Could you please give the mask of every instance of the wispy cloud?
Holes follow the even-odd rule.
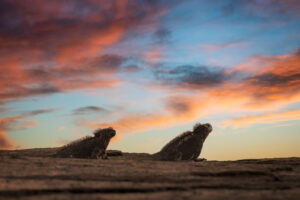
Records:
[[[101,107],[95,106],[87,106],[85,107],[81,107],[73,110],[72,114],[77,115],[89,114],[94,113],[104,113],[109,111]]]
[[[36,115],[48,113],[56,111],[58,109],[51,108],[53,109],[45,109],[35,110],[27,112],[25,112],[23,116],[26,117],[34,116]]]
[[[142,59],[149,63],[155,63],[160,61],[163,55],[162,56],[163,52],[163,47],[159,45],[158,45],[154,47],[144,53],[144,58]]]
[[[27,129],[28,128],[35,127],[39,126],[39,122],[38,122],[34,120],[28,120],[24,121],[24,122],[20,124],[19,128],[22,129]]]
[[[198,49],[202,50],[206,52],[214,52],[229,48],[240,48],[245,47],[250,45],[250,43],[249,42],[241,41],[235,41],[233,42],[228,42],[220,44],[201,44],[196,46],[195,48]]]
[[[230,119],[225,121],[222,125],[223,127],[232,126],[233,128],[248,127],[255,124],[269,124],[281,122],[297,120],[300,120],[300,110],[290,110],[292,111],[280,112],[268,112],[263,114],[255,115],[248,115],[243,117]]]
[[[27,118],[38,115],[53,112],[57,110],[55,109],[42,109],[40,110],[36,110],[23,113],[23,114],[11,117],[8,117],[0,119],[0,129],[5,131],[18,129],[19,126],[16,125],[17,121],[21,119]],[[32,125],[37,124],[37,122],[30,120],[26,122],[24,128],[26,125],[27,122],[27,125]]]
[[[58,129],[60,131],[64,130],[66,127],[64,126],[59,126]]]

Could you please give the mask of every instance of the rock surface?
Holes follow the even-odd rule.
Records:
[[[178,162],[148,160],[148,154],[141,154],[123,153],[123,156],[114,156],[106,160],[63,158],[56,158],[50,157],[56,149],[38,149],[11,151],[0,151],[0,199],[98,199],[244,199],[300,199],[300,158],[255,159],[232,161],[207,161],[203,162],[185,161],[176,161]]]

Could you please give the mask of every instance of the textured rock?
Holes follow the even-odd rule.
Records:
[[[256,159],[233,161],[208,161],[204,162],[184,161],[174,162],[149,160],[147,154],[139,154],[123,153],[123,156],[114,156],[107,160],[67,158],[51,158],[56,149],[33,149],[31,150],[7,151],[0,151],[0,199],[18,198],[23,199],[68,199],[72,198],[93,199],[245,199],[297,199],[300,195],[300,158],[260,159]]]

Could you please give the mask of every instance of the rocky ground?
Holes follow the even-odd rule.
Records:
[[[29,150],[9,151],[0,151],[0,199],[125,199],[244,199],[300,199],[300,158],[255,159],[232,161],[212,161],[198,162],[190,161],[172,162],[147,160],[147,154],[126,154],[112,157],[108,160],[80,159],[68,158],[55,158],[51,157],[55,149],[33,149]]]

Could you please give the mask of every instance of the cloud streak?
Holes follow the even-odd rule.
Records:
[[[269,124],[281,122],[291,121],[296,120],[300,120],[300,110],[292,110],[290,111],[273,113],[271,112],[258,115],[249,115],[242,117],[238,118],[234,118],[226,121],[222,124],[223,127],[232,126],[233,128],[248,127],[255,124]]]
[[[241,41],[235,41],[233,42],[228,42],[220,44],[202,44],[197,46],[196,49],[199,48],[202,50],[204,50],[206,52],[214,52],[229,48],[239,48],[244,47],[249,45],[249,43]]]
[[[228,0],[224,5],[222,10],[223,16],[229,16],[237,14],[240,16],[244,16],[251,19],[258,19],[264,21],[269,21],[281,19],[285,19],[288,17],[292,17],[299,16],[300,3],[296,0],[276,0],[264,1],[242,0],[237,2],[232,0]]]
[[[100,113],[107,112],[107,110],[101,107],[95,106],[88,106],[84,107],[81,107],[73,110],[72,114],[75,115],[82,115],[87,114],[98,113],[98,114]]]

